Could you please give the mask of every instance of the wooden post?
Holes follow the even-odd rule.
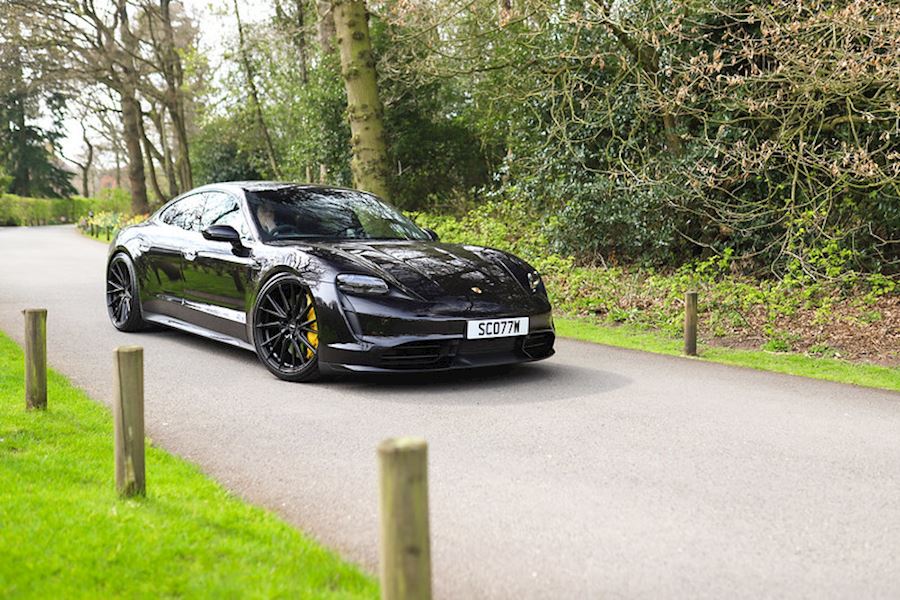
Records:
[[[26,408],[43,410],[47,409],[47,356],[46,329],[47,309],[27,309],[23,311],[25,318],[25,345],[24,349],[25,365],[25,392]]]
[[[115,365],[115,379],[114,422],[116,487],[120,496],[127,497],[145,494],[144,414],[143,349],[138,346],[121,346],[114,351]]]
[[[698,292],[694,291],[688,291],[685,295],[684,337],[684,354],[690,356],[697,356],[697,329],[698,319],[697,315],[698,303]]]
[[[421,438],[396,438],[384,441],[379,445],[381,514],[381,596],[383,600],[431,600],[431,571],[427,471],[427,443]]]

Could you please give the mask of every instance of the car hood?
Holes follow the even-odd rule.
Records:
[[[499,251],[475,246],[416,241],[353,241],[329,244],[329,249],[374,273],[396,283],[427,300],[455,298],[502,303],[533,295],[524,286],[527,276],[521,266],[514,263]]]

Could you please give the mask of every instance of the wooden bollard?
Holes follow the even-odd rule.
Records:
[[[381,549],[380,571],[381,577],[381,596],[383,600],[429,600],[431,596],[431,569],[427,469],[427,444],[422,438],[397,438],[384,441],[378,447],[380,467]]]
[[[685,295],[684,335],[684,354],[690,356],[697,356],[697,331],[698,319],[697,315],[698,305],[698,293],[695,291],[688,291]]]
[[[121,346],[114,351],[115,373],[115,396],[113,409],[114,423],[116,488],[120,496],[127,497],[145,494],[144,411],[143,351],[140,346]]]
[[[25,392],[26,408],[43,410],[47,408],[47,356],[46,329],[47,309],[27,309],[23,311],[25,318],[25,342],[24,346],[25,372]]]

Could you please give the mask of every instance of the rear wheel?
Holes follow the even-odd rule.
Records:
[[[296,276],[287,274],[274,277],[261,290],[253,313],[254,343],[259,358],[272,373],[283,380],[298,382],[309,381],[318,378],[318,327],[314,301],[311,293]]]
[[[136,277],[132,260],[127,254],[118,253],[110,260],[107,270],[106,299],[109,317],[116,328],[122,331],[130,332],[137,331],[143,328],[145,324],[142,317]]]

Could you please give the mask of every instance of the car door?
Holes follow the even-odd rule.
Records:
[[[189,252],[199,236],[199,221],[204,203],[203,194],[193,194],[180,199],[169,206],[160,214],[158,226],[154,228],[153,235],[142,241],[146,266],[144,311],[180,318],[183,316],[184,264],[184,253]]]
[[[246,318],[248,295],[254,272],[258,267],[248,248],[243,250],[235,249],[230,243],[203,239],[201,235],[196,254],[191,260],[185,259],[184,305],[191,311],[190,321],[203,327],[248,342],[246,331]],[[200,221],[200,231],[212,225],[228,225],[239,231],[246,247],[252,243],[249,229],[238,199],[226,192],[212,191],[206,193],[204,209]]]

